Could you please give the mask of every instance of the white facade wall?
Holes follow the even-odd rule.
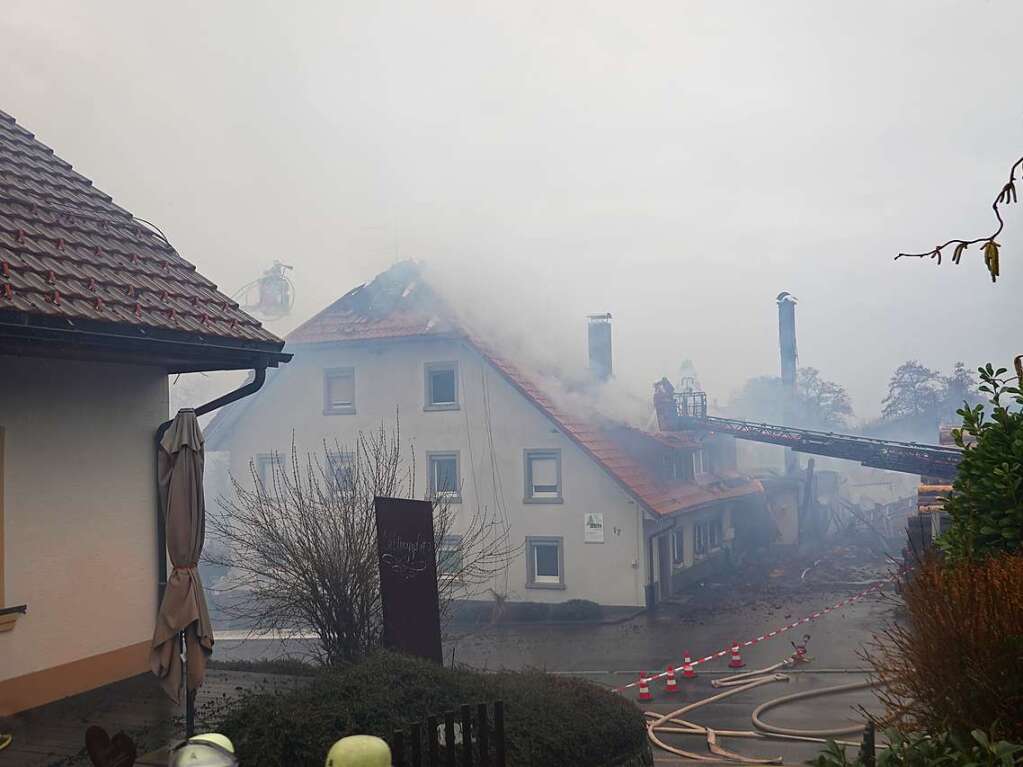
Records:
[[[28,610],[8,633],[0,633],[0,681],[151,640],[157,604],[156,503],[154,460],[154,433],[167,414],[167,376],[164,370],[148,367],[0,356],[0,422],[5,432],[4,508],[5,546],[5,605],[28,604]]]
[[[529,536],[562,538],[564,554],[564,589],[528,588],[525,555],[519,557],[493,587],[512,601],[556,602],[574,598],[588,599],[607,605],[644,605],[644,557],[641,526],[642,511],[633,499],[601,468],[474,350],[450,338],[294,347],[294,360],[278,371],[236,424],[225,445],[210,448],[230,450],[231,472],[245,482],[251,482],[248,463],[258,455],[279,451],[289,459],[293,433],[300,456],[313,451],[322,457],[323,441],[351,444],[359,430],[392,429],[398,415],[403,447],[411,441],[414,447],[417,496],[422,497],[428,489],[428,453],[458,451],[462,488],[461,513],[471,513],[478,503],[492,511],[499,496],[509,519],[511,542],[521,544]],[[557,449],[561,451],[563,504],[525,503],[524,450]],[[425,365],[444,362],[458,363],[459,410],[425,411]],[[347,367],[355,369],[355,414],[324,415],[324,370]],[[584,512],[604,514],[605,543],[584,543]]]

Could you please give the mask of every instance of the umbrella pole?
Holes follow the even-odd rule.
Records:
[[[184,630],[179,634],[180,638],[183,661],[184,686],[185,694],[185,715],[186,739],[195,735],[195,691],[188,688],[188,656]]]

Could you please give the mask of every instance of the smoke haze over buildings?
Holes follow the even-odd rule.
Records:
[[[520,342],[532,360],[584,369],[587,313],[613,313],[616,386],[647,398],[651,383],[691,358],[710,396],[724,402],[749,376],[778,374],[775,294],[786,289],[798,297],[799,362],[848,387],[858,418],[876,417],[892,369],[910,357],[945,371],[957,360],[1006,362],[1017,346],[1023,273],[1023,221],[1011,210],[1004,237],[1003,278],[993,287],[975,251],[959,267],[890,260],[900,250],[924,250],[953,236],[978,236],[992,229],[989,204],[1020,151],[1022,73],[1012,65],[1023,7],[1007,0],[984,3],[685,2],[491,4],[192,2],[170,4],[33,2],[4,3],[0,76],[4,108],[128,209],[158,224],[181,253],[230,294],[277,259],[294,265],[298,299],[293,316],[267,326],[280,334],[400,259],[422,260],[444,296],[474,320]]]

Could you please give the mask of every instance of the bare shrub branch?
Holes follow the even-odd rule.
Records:
[[[265,484],[254,463],[250,461],[251,487],[232,477],[233,496],[219,499],[221,513],[208,515],[207,524],[212,543],[204,560],[229,570],[222,580],[223,611],[256,634],[285,639],[297,632],[313,632],[318,639],[314,657],[325,664],[353,662],[381,644],[382,620],[374,506],[375,496],[415,497],[415,463],[403,459],[397,420],[392,432],[382,425],[369,433],[360,432],[351,447],[324,444],[322,454],[299,455],[293,440],[289,461],[275,453]],[[438,584],[442,621],[448,617],[453,600],[474,598],[489,587],[519,551],[509,543],[508,527],[485,508],[457,509],[443,498],[433,498],[435,549],[438,553]],[[445,542],[456,535],[462,540],[459,555],[446,554]]]

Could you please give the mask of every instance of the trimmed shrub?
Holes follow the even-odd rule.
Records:
[[[489,674],[444,668],[429,662],[382,651],[353,666],[323,670],[308,685],[283,695],[248,694],[232,704],[216,727],[233,740],[241,763],[248,767],[320,767],[332,742],[349,734],[372,734],[391,740],[393,731],[467,704],[504,700],[508,765],[551,764],[652,765],[642,713],[628,701],[589,682],[532,671]]]
[[[543,603],[523,602],[525,603],[511,603],[506,610],[506,620],[512,622],[540,622],[549,619],[551,609],[550,605]]]
[[[947,767],[1010,767],[1023,759],[1023,746],[1005,741],[995,741],[981,730],[976,730],[965,736],[944,733],[928,736],[918,734],[907,736],[895,731],[886,732],[888,748],[879,752],[872,763],[879,767],[930,767],[935,764]],[[867,763],[861,755],[850,758],[846,748],[831,741],[817,757],[808,763],[814,767],[864,767]]]
[[[944,506],[952,520],[952,526],[939,542],[952,559],[978,558],[997,553],[1023,551],[1023,410],[1023,396],[1019,386],[1007,385],[1001,377],[1007,372],[1004,368],[996,370],[989,364],[978,371],[983,382],[979,389],[990,396],[991,414],[986,420],[983,404],[958,410],[964,425],[952,432],[956,443],[963,451],[952,493]]]
[[[593,601],[579,599],[574,599],[552,605],[550,611],[550,620],[561,621],[578,621],[601,620],[603,613],[601,606]]]
[[[882,686],[877,693],[887,707],[887,722],[903,732],[949,733],[967,739],[973,729],[991,733],[991,738],[1023,743],[1023,556],[1004,555],[973,562],[942,563],[937,557],[930,557],[902,581],[902,595],[908,616],[876,637],[866,657]]]

